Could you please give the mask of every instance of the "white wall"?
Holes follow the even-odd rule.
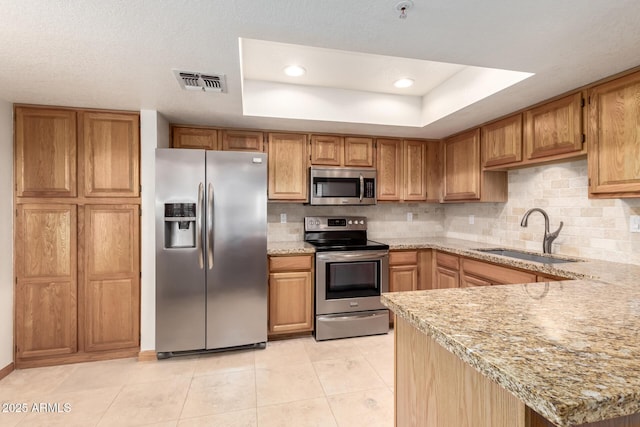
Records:
[[[13,323],[14,319],[13,290],[13,211],[13,117],[12,104],[0,100],[0,198],[3,202],[0,206],[0,218],[4,219],[0,223],[0,241],[3,245],[2,256],[0,256],[0,370],[13,362]]]
[[[141,287],[141,351],[155,350],[155,148],[169,148],[169,124],[156,110],[141,110],[141,183],[142,187],[141,248],[141,268],[142,272]]]

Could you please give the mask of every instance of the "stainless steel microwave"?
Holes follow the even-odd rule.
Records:
[[[310,180],[309,203],[312,205],[369,205],[376,204],[376,170],[367,168],[318,167],[311,166],[310,169]]]

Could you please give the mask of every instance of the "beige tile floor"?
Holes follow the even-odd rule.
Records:
[[[0,426],[151,426],[174,427],[214,426],[235,427],[308,426],[389,427],[393,425],[393,332],[386,335],[317,342],[312,337],[270,342],[265,350],[250,350],[175,358],[156,362],[137,362],[134,358],[15,371],[0,381],[0,400],[4,410],[15,410],[10,404],[27,404],[27,413],[0,412]],[[49,411],[34,412],[34,404],[51,404]],[[60,412],[51,412],[57,402]],[[70,404],[70,410],[64,413],[64,404]]]

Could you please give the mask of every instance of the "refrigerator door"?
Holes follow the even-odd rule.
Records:
[[[205,349],[206,302],[205,275],[203,254],[204,222],[205,151],[201,150],[156,149],[156,178],[155,182],[156,208],[156,352],[166,352]],[[186,211],[179,210],[183,206],[189,206]],[[189,215],[193,219],[187,222]]]
[[[206,252],[207,296],[206,349],[212,349],[266,342],[267,338],[267,206],[267,163],[266,154],[258,153],[223,151],[206,151],[207,197],[207,245]]]

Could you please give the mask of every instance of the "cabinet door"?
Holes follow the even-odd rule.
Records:
[[[479,129],[478,129],[444,140],[444,201],[475,200],[480,199],[481,184],[480,155],[480,137]]]
[[[75,205],[54,205],[35,204],[17,206],[16,233],[16,274],[17,280],[15,300],[15,308],[16,322],[15,327],[16,359],[22,359],[69,354],[77,352],[77,255],[77,236],[76,232],[77,210]]]
[[[418,276],[418,269],[417,265],[406,265],[402,266],[391,266],[390,268],[389,284],[390,292],[407,291],[417,290]]]
[[[316,165],[322,165],[341,166],[343,163],[343,159],[344,145],[342,137],[329,135],[311,135],[311,164]]]
[[[222,130],[222,150],[243,151],[247,151],[260,152],[264,151],[264,136],[262,132],[238,130]]]
[[[527,160],[581,151],[583,146],[582,131],[582,93],[577,93],[524,112],[524,121],[525,125],[524,138]]]
[[[445,267],[440,266],[436,266],[435,273],[435,289],[455,288],[459,287],[460,280],[459,277],[459,272]]]
[[[364,137],[344,137],[344,166],[361,167],[374,167],[373,150],[373,139]]]
[[[460,278],[461,281],[460,285],[462,288],[478,286],[488,286],[492,284],[492,283],[482,278],[467,274],[463,274]]]
[[[209,128],[193,128],[174,126],[172,129],[172,148],[202,149],[213,150],[218,149],[218,130]]]
[[[423,201],[427,199],[426,176],[426,142],[415,140],[403,140],[403,146],[404,168],[404,184],[403,188],[404,200],[419,201]]]
[[[629,196],[640,197],[640,73],[635,73],[595,87],[590,91],[589,120],[589,141],[588,158],[590,193],[602,197],[609,193],[614,197]]]
[[[307,155],[307,138],[305,134],[269,133],[268,156],[268,198],[272,200],[282,200],[307,201],[308,180]]]
[[[83,261],[80,272],[82,287],[84,342],[85,352],[137,347],[139,342],[140,290],[139,205],[86,205],[84,209],[84,227],[81,234],[84,244],[82,251]]]
[[[270,273],[269,278],[269,334],[313,331],[313,288],[312,275],[310,271],[301,272],[290,272]]]
[[[140,193],[139,176],[140,145],[139,140],[139,114],[121,114],[94,112],[80,112],[79,117],[81,122],[82,136],[79,146],[83,163],[83,167],[84,195],[88,197],[138,197]]]
[[[425,145],[426,153],[425,151],[426,158],[425,163],[426,173],[426,200],[430,202],[439,202],[441,198],[443,176],[442,175],[442,147],[440,141],[427,141]]]
[[[402,193],[402,141],[395,139],[377,139],[377,153],[376,157],[377,165],[377,200],[397,201],[401,199]]]
[[[76,148],[77,144],[76,131],[76,115],[74,111],[38,108],[16,107],[15,112],[15,165],[16,197],[75,197],[77,193],[76,174]]]
[[[481,127],[481,136],[482,163],[484,167],[503,165],[518,163],[522,161],[522,115],[518,114]]]

